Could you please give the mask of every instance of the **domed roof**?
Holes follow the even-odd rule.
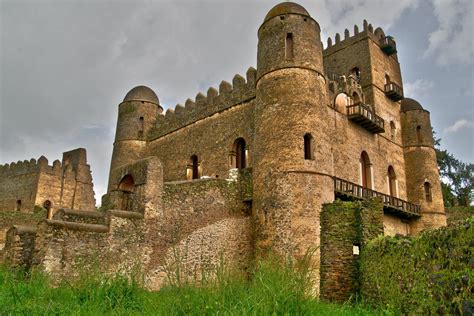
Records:
[[[156,94],[153,90],[148,87],[144,86],[137,86],[129,91],[125,97],[123,101],[123,102],[132,101],[142,101],[154,103],[159,105],[159,100]]]
[[[409,98],[404,98],[401,102],[401,112],[404,112],[412,110],[423,110],[423,108],[420,103],[413,99]]]
[[[272,18],[280,15],[291,14],[295,14],[304,15],[310,17],[310,16],[306,9],[302,6],[296,3],[292,2],[285,2],[278,4],[271,9],[267,14],[264,20],[265,21],[266,21]]]

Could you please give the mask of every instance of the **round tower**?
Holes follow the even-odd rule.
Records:
[[[146,147],[146,137],[147,133],[156,123],[156,118],[163,110],[159,103],[159,99],[153,90],[145,86],[137,86],[128,92],[122,103],[119,104],[119,110],[114,144],[110,170],[110,173],[117,168],[134,162],[142,158]],[[111,183],[109,182],[109,191],[111,190]],[[112,177],[108,176],[110,181]]]
[[[329,122],[330,112],[325,79],[323,73],[322,45],[320,41],[320,28],[318,24],[302,6],[288,1],[277,5],[269,11],[258,31],[258,46],[254,143],[253,158],[253,212],[255,219],[257,253],[268,250],[284,255],[303,256],[306,251],[319,247],[319,215],[322,203],[334,201],[333,181],[331,175],[332,165],[330,135],[333,128]],[[317,252],[314,256],[315,268],[319,268],[319,256]]]
[[[401,126],[405,160],[407,195],[409,201],[421,205],[421,218],[412,223],[410,231],[414,234],[426,228],[434,228],[446,225],[446,218],[440,181],[439,172],[437,164],[429,113],[416,101],[410,98],[406,98],[401,101]]]

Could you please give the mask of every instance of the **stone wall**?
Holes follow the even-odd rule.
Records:
[[[346,301],[357,296],[360,286],[359,253],[370,239],[383,234],[383,207],[381,202],[375,199],[361,202],[343,202],[338,200],[333,203],[324,205],[321,214],[321,271],[320,286],[321,292],[320,297],[327,300],[340,301]]]
[[[49,201],[53,211],[63,207],[88,209],[92,210],[95,209],[95,201],[93,189],[92,178],[90,168],[87,164],[85,149],[80,148],[67,152],[63,152],[63,163],[56,159],[52,165],[48,165],[48,161],[43,155],[37,161],[33,159],[29,161],[7,164],[0,166],[0,211],[9,211],[18,210],[28,212],[32,212],[36,205],[43,206],[46,201]]]
[[[15,225],[8,230],[6,236],[5,248],[0,254],[0,262],[4,262],[12,266],[22,266],[25,270],[29,270],[32,265],[35,247],[36,227],[32,227]],[[3,251],[3,261],[2,258],[2,253]]]

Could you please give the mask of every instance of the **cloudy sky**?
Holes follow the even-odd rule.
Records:
[[[221,80],[230,81],[235,73],[244,74],[249,66],[256,66],[257,30],[268,10],[279,1],[213,1],[183,0],[173,1],[151,0],[146,1],[16,0],[0,0],[0,164],[44,155],[51,161],[61,158],[61,152],[79,147],[86,147],[93,174],[97,201],[106,190],[118,105],[129,89],[137,85],[147,85],[156,91],[164,108],[173,107],[211,86],[217,87]],[[445,148],[463,161],[473,162],[474,96],[473,0],[467,0],[305,0],[299,1],[321,25],[324,39],[348,28],[352,31],[354,23],[361,28],[363,18],[396,37],[406,96],[417,99],[431,114],[432,123]]]

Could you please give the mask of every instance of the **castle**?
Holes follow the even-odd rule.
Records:
[[[32,212],[36,205],[49,211],[48,217],[52,216],[54,211],[61,208],[82,209],[95,209],[95,202],[91,172],[87,162],[86,149],[80,148],[63,153],[62,162],[55,160],[52,165],[48,165],[47,157],[41,156],[38,161],[34,159],[14,162],[10,164],[0,165],[0,210]]]
[[[218,89],[210,88],[164,114],[157,95],[149,87],[139,86],[130,90],[120,104],[107,193],[101,201],[106,212],[60,210],[52,219],[41,222],[35,232],[36,243],[32,262],[52,274],[60,276],[74,275],[86,257],[99,260],[103,269],[109,271],[126,270],[138,263],[145,273],[147,286],[152,289],[159,288],[179,263],[188,277],[216,264],[222,259],[242,270],[247,270],[255,258],[268,251],[301,259],[309,249],[317,249],[313,258],[315,288],[319,283],[321,239],[326,232],[320,221],[322,209],[338,198],[360,200],[376,197],[383,203],[379,210],[381,230],[386,235],[413,235],[424,229],[446,225],[446,221],[429,115],[417,101],[404,97],[395,40],[365,21],[361,29],[355,26],[352,36],[346,28],[343,38],[337,33],[334,43],[330,38],[324,50],[320,37],[320,26],[301,5],[285,1],[271,9],[258,30],[257,69],[249,68],[245,78],[237,74],[230,83],[222,81]],[[11,248],[22,243],[21,229],[11,230]],[[12,261],[20,256],[12,252],[8,256]]]

